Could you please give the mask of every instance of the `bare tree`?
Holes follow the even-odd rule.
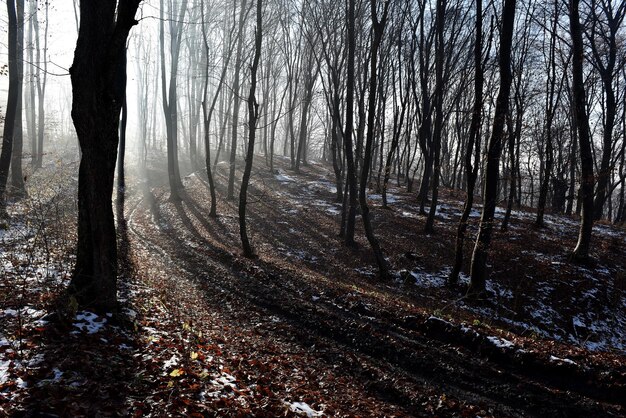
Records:
[[[247,193],[252,167],[254,152],[255,139],[258,116],[258,105],[255,94],[257,82],[257,74],[261,52],[262,42],[262,0],[257,0],[256,15],[255,42],[255,50],[253,62],[251,68],[251,81],[247,104],[248,110],[248,116],[249,134],[247,152],[245,159],[245,166],[240,190],[238,211],[239,215],[240,236],[241,238],[244,256],[249,257],[254,256],[254,251],[251,245],[247,234],[246,217]]]
[[[232,123],[229,173],[227,199],[234,200],[235,163],[237,148],[237,144],[239,121],[240,96],[239,92],[241,87],[240,80],[242,61],[244,30],[245,23],[249,9],[247,5],[247,0],[241,0],[239,20],[239,36],[237,40],[237,46],[235,59],[234,78],[232,88],[233,100]]]
[[[11,183],[12,193],[17,197],[25,197],[26,191],[22,167],[23,139],[23,86],[24,64],[24,0],[16,0],[17,24],[17,65],[18,87],[18,97],[15,120],[14,136],[12,149],[11,168]]]
[[[483,15],[482,0],[476,0],[475,22],[474,61],[474,99],[470,129],[467,144],[465,148],[465,158],[464,165],[467,184],[466,199],[457,230],[455,249],[455,257],[451,272],[447,282],[451,285],[455,285],[458,281],[458,277],[462,267],[463,261],[463,248],[467,227],[467,222],[473,206],[475,184],[478,172],[478,166],[480,162],[480,130],[482,115],[483,101],[484,67],[483,58]]]
[[[581,182],[580,191],[582,203],[581,223],[578,240],[571,257],[576,261],[586,261],[589,257],[591,239],[594,217],[594,185],[593,158],[586,104],[586,95],[583,77],[584,51],[583,38],[579,10],[579,0],[569,0],[570,33],[572,44],[572,86],[575,110],[575,119],[579,145],[581,164]]]
[[[615,126],[617,104],[614,86],[615,77],[626,64],[626,57],[618,55],[618,34],[626,15],[626,1],[617,2],[617,8],[612,0],[592,0],[590,6],[591,15],[589,20],[591,25],[590,31],[583,31],[589,37],[593,66],[599,72],[604,92],[605,101],[602,108],[604,113],[602,135],[602,155],[600,167],[597,176],[597,184],[594,203],[594,219],[598,220],[602,218],[604,205],[610,194],[608,190],[610,176],[613,170],[613,163],[612,158],[615,140],[613,135]]]
[[[486,265],[493,227],[495,211],[498,193],[499,165],[504,129],[509,106],[509,96],[512,79],[510,63],[512,40],[516,4],[516,0],[504,0],[501,23],[499,57],[500,87],[497,99],[492,130],[488,145],[485,180],[483,197],[484,203],[480,221],[479,230],[474,249],[471,266],[471,279],[468,293],[475,295],[484,293],[487,278]]]
[[[164,0],[160,0],[160,31],[161,83],[162,103],[166,123],[168,175],[171,200],[180,200],[180,192],[183,188],[180,173],[178,157],[178,96],[177,92],[178,68],[184,21],[187,8],[187,0],[183,0],[178,9],[174,7],[173,1],[169,0],[168,9],[170,16],[168,30],[170,36],[169,51],[170,64],[169,79],[169,87],[166,77],[165,34]]]
[[[370,218],[369,209],[367,202],[367,181],[371,165],[372,151],[372,147],[374,136],[374,123],[376,108],[377,80],[377,64],[378,52],[387,20],[389,10],[390,0],[386,0],[383,6],[382,15],[379,20],[376,0],[370,0],[372,32],[370,68],[369,97],[367,127],[367,133],[364,152],[363,166],[361,170],[361,177],[359,187],[359,200],[364,227],[366,236],[372,248],[379,270],[380,277],[384,280],[389,279],[389,267],[381,248],[377,238],[375,237]]]
[[[73,92],[72,116],[82,152],[79,173],[78,206],[78,237],[76,262],[69,290],[80,306],[90,307],[98,311],[111,311],[117,308],[117,262],[116,235],[111,201],[118,142],[119,117],[123,99],[119,92],[117,75],[122,64],[121,60],[130,29],[137,23],[134,17],[140,0],[103,0],[95,2],[80,2],[80,28],[73,63],[70,70]]]
[[[15,0],[7,0],[8,28],[8,55],[9,77],[9,90],[3,134],[2,149],[0,156],[0,217],[7,218],[6,197],[6,190],[12,151],[16,116],[17,112],[19,89],[18,65],[17,60],[18,55],[17,50],[18,44],[17,40],[18,34],[18,26]]]

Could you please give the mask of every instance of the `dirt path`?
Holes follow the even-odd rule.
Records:
[[[233,398],[243,398],[251,413],[272,415],[285,411],[285,405],[304,402],[327,415],[396,416],[490,416],[620,416],[621,391],[601,393],[606,381],[572,381],[597,376],[590,372],[542,370],[541,363],[526,365],[507,350],[485,350],[451,337],[426,318],[398,286],[353,278],[354,266],[365,265],[369,256],[365,246],[358,250],[343,249],[335,236],[337,217],[332,205],[332,191],[315,189],[320,179],[312,171],[297,178],[266,176],[253,192],[250,226],[260,258],[251,261],[240,256],[234,204],[220,201],[220,218],[206,218],[208,202],[203,182],[194,175],[187,179],[187,194],[181,203],[167,202],[165,192],[157,187],[130,209],[128,223],[132,248],[139,255],[137,269],[149,285],[159,287],[168,310],[194,325],[206,341],[217,343],[225,365],[241,390]],[[324,216],[311,209],[321,205]],[[302,194],[302,184],[309,185],[309,192]]]

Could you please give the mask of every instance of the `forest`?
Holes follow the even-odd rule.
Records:
[[[626,6],[624,0],[87,0],[3,0],[0,19],[0,417],[304,416],[377,417],[622,417],[626,415]]]

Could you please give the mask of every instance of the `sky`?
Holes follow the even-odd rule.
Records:
[[[67,0],[49,0],[48,59],[48,74],[45,101],[47,124],[51,130],[59,126],[59,121],[63,120],[66,127],[71,128],[70,116],[71,100],[71,83],[68,71],[72,63],[77,35],[77,27],[72,2]],[[0,67],[8,63],[8,53],[7,49],[8,39],[6,2],[2,2],[0,6]],[[0,75],[0,112],[4,115],[6,108],[8,92],[8,75]],[[128,91],[130,96],[135,93],[135,87],[133,81],[134,66],[129,64],[129,82]],[[40,31],[42,36],[44,31],[45,11],[44,6],[41,4],[39,13]],[[137,129],[131,114],[128,131],[131,136]],[[25,19],[28,19],[31,0],[26,0],[25,9]],[[144,15],[154,14],[150,6],[144,4]],[[149,20],[140,23],[140,27],[149,24]],[[27,73],[29,64],[25,62],[25,74]],[[130,105],[129,109],[133,114],[134,106]],[[24,83],[29,82],[25,76]],[[25,44],[27,39],[25,33]]]

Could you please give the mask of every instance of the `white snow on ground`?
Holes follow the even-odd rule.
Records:
[[[275,175],[275,177],[278,181],[283,182],[295,182],[296,180],[292,177],[284,173],[279,170],[278,174]]]
[[[0,317],[18,317],[18,316],[31,318],[32,319],[37,319],[44,315],[45,315],[46,311],[38,310],[28,306],[26,306],[18,310],[8,308],[3,311],[0,311]]]
[[[211,380],[211,383],[216,386],[224,388],[228,387],[232,388],[236,388],[236,384],[235,383],[237,379],[233,376],[227,373],[222,373],[222,375],[213,380]]]
[[[9,377],[9,368],[11,364],[10,360],[3,361],[5,360],[0,360],[0,385],[1,385],[7,382]]]
[[[169,360],[168,360],[164,363],[163,368],[167,370],[166,371],[172,367],[178,365],[180,360],[180,358],[174,354],[174,355],[171,356]]]
[[[337,193],[337,189],[335,184],[329,181],[325,180],[319,180],[317,181],[312,181],[307,183],[307,187],[310,189],[327,191],[331,193],[336,194]]]
[[[235,390],[237,390],[236,378],[230,374],[222,372],[209,382],[212,386],[209,390],[202,391],[199,395],[200,401],[205,401],[209,398],[223,398],[235,396],[236,394]],[[209,373],[206,370],[205,368],[205,373]]]
[[[442,287],[446,285],[446,276],[441,273],[433,274],[428,273],[418,269],[409,272],[412,277],[415,278],[415,284],[420,287],[428,288],[435,287]]]
[[[534,283],[538,290],[536,298],[523,308],[531,319],[524,321],[514,319],[516,314],[508,308],[515,297],[517,291],[493,280],[487,280],[487,289],[493,296],[493,306],[483,307],[470,306],[462,299],[457,302],[459,306],[487,318],[498,320],[520,329],[524,329],[542,337],[577,345],[590,350],[616,350],[626,354],[626,292],[614,287],[615,278],[618,273],[615,269],[602,265],[597,265],[593,269],[577,266],[575,275],[566,284],[571,287],[572,304],[579,307],[579,313],[573,317],[567,317],[555,301],[568,295],[555,295],[555,287],[542,282],[542,278],[529,271],[525,280]],[[445,268],[438,272],[427,272],[418,267],[409,272],[417,287],[436,288],[445,286],[450,269]],[[578,222],[570,218],[551,215],[547,215],[545,219],[550,229],[546,233],[545,239],[558,239],[558,234],[577,234]],[[530,250],[523,250],[522,253],[539,260],[556,271],[562,269],[564,264],[568,264],[564,254],[545,254]],[[600,224],[594,227],[594,235],[600,239],[618,237],[626,239],[626,232]],[[534,221],[535,214],[522,211],[513,211],[512,216]],[[576,292],[577,284],[584,280],[585,289],[592,283],[591,289]],[[451,214],[455,212],[455,208],[443,203],[440,208]],[[461,273],[459,280],[463,285],[469,283],[469,278]],[[505,209],[497,208],[497,216],[503,216]],[[409,212],[401,215],[408,216]]]
[[[398,198],[394,195],[390,193],[387,193],[387,203],[392,204],[397,202]],[[382,202],[382,195],[380,194],[369,194],[368,197],[372,200],[381,200]]]
[[[497,347],[506,349],[515,347],[514,343],[508,340],[499,337],[493,336],[488,336],[487,338],[491,343]]]
[[[332,204],[321,200],[317,200],[313,202],[312,201],[312,205],[322,208],[327,212],[333,215],[337,215],[341,213],[341,205],[339,204]]]
[[[85,311],[81,311],[77,313],[73,326],[80,331],[85,331],[89,334],[93,334],[98,332],[102,330],[105,326],[107,322],[107,318],[100,317],[96,314],[91,312]],[[78,333],[75,330],[74,333]]]
[[[278,250],[286,256],[289,257],[293,257],[303,261],[313,262],[317,262],[318,257],[311,255],[304,250],[300,250],[292,249],[290,250],[283,247],[278,247]]]
[[[565,363],[573,365],[577,365],[578,364],[574,361],[570,359],[564,358],[560,358],[550,355],[550,361],[552,362],[561,363]]]
[[[323,413],[315,410],[310,407],[307,403],[303,402],[292,402],[289,406],[290,411],[295,413],[298,415],[305,415],[308,417],[319,417],[323,415]]]

